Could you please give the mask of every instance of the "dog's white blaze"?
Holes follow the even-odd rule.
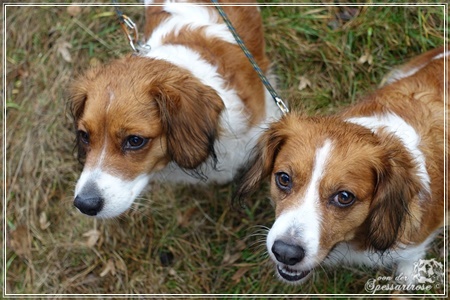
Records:
[[[163,10],[171,14],[171,16],[160,24],[152,33],[151,37],[146,43],[152,49],[161,46],[164,37],[171,33],[178,34],[181,29],[187,26],[192,29],[204,28],[206,36],[213,38],[218,38],[229,43],[236,44],[235,40],[225,23],[219,23],[220,17],[216,11],[211,9],[211,7],[197,5],[190,3],[180,3],[166,0],[164,6]]]
[[[379,130],[384,129],[393,134],[400,140],[408,151],[409,151],[417,165],[417,175],[420,179],[424,190],[428,195],[430,192],[430,177],[426,169],[426,165],[425,158],[422,152],[419,148],[420,142],[420,137],[414,129],[413,127],[408,124],[401,118],[395,114],[391,113],[388,113],[384,115],[378,115],[367,117],[360,117],[350,118],[345,121],[359,125],[371,129],[375,134]]]
[[[298,244],[304,248],[305,252],[305,259],[297,266],[303,270],[308,270],[316,266],[315,258],[319,250],[321,234],[320,233],[321,215],[318,209],[320,196],[319,191],[319,183],[323,176],[332,147],[331,140],[326,140],[323,146],[316,151],[313,170],[309,184],[303,196],[303,200],[299,206],[295,208],[283,213],[279,216],[270,230],[267,237],[267,246],[269,254],[276,263],[277,261],[271,250],[274,243],[277,239],[281,238],[288,244],[290,240],[294,244]]]
[[[104,136],[103,144],[101,152],[96,164],[96,168],[101,168],[103,165],[106,155],[107,150],[107,146],[108,140],[107,131],[105,131]]]
[[[97,162],[97,167],[101,167],[103,163],[104,159],[106,155],[107,141],[108,143],[107,133],[109,132],[105,131],[104,133],[103,142],[102,146],[103,145],[100,156]],[[106,115],[109,111],[112,103],[115,99],[115,95],[114,92],[109,85],[107,88],[108,95],[109,97],[106,103]],[[107,128],[106,124],[105,127],[106,128]]]
[[[115,95],[113,90],[109,87],[107,88],[108,90],[108,94],[109,96],[106,108],[106,112],[108,113],[111,106],[111,104],[115,99]]]
[[[142,174],[131,180],[124,180],[118,177],[105,172],[98,168],[92,169],[84,169],[76,185],[75,192],[75,196],[77,196],[88,182],[96,185],[101,193],[101,196],[104,200],[104,205],[101,211],[95,216],[101,218],[108,218],[117,216],[127,210],[131,205],[136,197],[139,195],[149,182],[150,176],[146,174]]]

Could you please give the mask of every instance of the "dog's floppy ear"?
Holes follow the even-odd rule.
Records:
[[[76,126],[77,122],[84,112],[84,108],[87,97],[87,88],[84,80],[77,80],[72,83],[69,87],[68,91],[68,95],[67,97],[69,102],[70,110]]]
[[[405,228],[405,224],[411,218],[409,209],[411,201],[420,192],[421,184],[416,178],[415,170],[412,159],[408,153],[397,151],[388,151],[386,156],[383,160],[383,166],[376,171],[377,175],[377,184],[371,206],[371,211],[368,217],[368,222],[369,226],[368,237],[369,244],[376,250],[384,251],[395,245],[397,239]]]
[[[280,121],[272,124],[271,127],[264,132],[259,139],[258,142],[251,152],[250,161],[246,170],[239,176],[235,180],[238,185],[233,198],[240,203],[251,194],[260,186],[261,182],[271,174],[277,154],[284,143],[286,137],[282,129],[284,122]]]
[[[84,77],[80,77],[71,83],[68,89],[67,100],[68,98],[68,103],[73,120],[73,124],[75,132],[77,131],[79,118],[80,119],[84,112],[85,105],[87,98],[87,90],[88,88],[86,79]],[[76,148],[77,154],[77,158],[80,164],[84,164],[85,156],[86,155],[84,147],[81,146],[79,139],[79,135],[77,133],[75,142],[74,151]]]
[[[187,169],[195,169],[209,157],[216,161],[216,155],[214,149],[214,145],[219,129],[219,123],[220,115],[224,107],[224,103],[215,90],[203,84],[197,79],[188,75],[184,75],[179,78],[172,78],[165,81],[152,84],[150,92],[157,104],[159,109],[163,130],[166,134],[169,157],[181,167]]]

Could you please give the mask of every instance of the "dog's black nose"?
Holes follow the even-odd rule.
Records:
[[[76,207],[83,213],[90,216],[94,216],[98,214],[102,209],[104,204],[104,200],[101,195],[100,191],[96,184],[88,183],[80,192],[74,199],[74,206]]]
[[[280,240],[276,240],[273,245],[271,250],[275,256],[278,261],[283,263],[287,265],[294,265],[301,261],[304,257],[305,256],[305,252],[303,248],[297,245],[294,245],[288,244]]]
[[[85,198],[78,196],[74,199],[74,205],[83,213],[90,216],[95,216],[102,209],[103,205],[103,199],[99,197]]]

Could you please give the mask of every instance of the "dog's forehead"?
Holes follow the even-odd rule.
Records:
[[[161,132],[160,120],[157,106],[148,94],[141,91],[128,89],[117,84],[98,85],[95,89],[88,91],[84,108],[84,111],[79,123],[84,125],[90,131],[104,132],[105,130],[115,134],[124,133],[133,133],[151,137],[156,135]]]
[[[283,145],[280,149],[275,159],[273,172],[286,172],[293,176],[298,177],[302,177],[306,174],[311,172],[314,161],[316,147],[306,145],[302,143],[295,139],[288,139]],[[307,178],[301,178],[303,180]]]
[[[286,133],[286,137],[279,151],[275,160],[275,165],[280,164],[285,164],[289,165],[293,168],[304,168],[312,165],[318,149],[322,147],[327,140],[332,142],[333,146],[335,143],[334,138],[322,130],[319,125],[305,122],[300,122],[297,127],[291,128],[289,132]]]
[[[300,120],[286,132],[286,137],[277,155],[275,162],[288,162],[294,165],[304,166],[306,164],[311,164],[316,156],[316,151],[324,145],[325,141],[330,141],[332,146],[330,149],[330,154],[333,158],[334,163],[339,164],[344,164],[349,160],[353,161],[364,160],[365,157],[373,154],[376,148],[373,136],[371,132],[357,126],[343,122],[337,122],[334,120],[326,118],[318,118],[314,119]]]

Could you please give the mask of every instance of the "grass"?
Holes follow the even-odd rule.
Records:
[[[63,6],[21,7],[7,7],[6,22],[6,141],[6,195],[6,215],[5,292],[11,294],[241,294],[365,294],[364,283],[378,274],[390,275],[390,270],[377,271],[346,267],[317,271],[312,279],[302,286],[287,285],[276,280],[273,268],[265,252],[264,235],[273,222],[274,214],[265,187],[248,201],[244,209],[230,205],[233,185],[207,187],[175,186],[156,184],[135,203],[130,211],[115,219],[101,221],[82,216],[72,205],[73,189],[81,168],[74,155],[72,121],[66,105],[65,90],[70,79],[91,65],[106,62],[130,51],[111,8],[97,6],[81,8],[81,12],[71,11]],[[304,110],[310,114],[329,114],[353,103],[361,96],[375,89],[390,68],[419,53],[444,43],[444,13],[441,7],[407,6],[397,7],[375,6],[352,7],[332,6],[268,6],[261,9],[265,24],[267,52],[273,63],[279,84],[278,90],[294,109]],[[143,24],[142,8],[127,6],[123,10],[138,24]],[[440,253],[445,241],[439,237],[428,254],[442,260],[445,253]],[[432,293],[441,293],[444,289],[438,288]],[[299,83],[304,83],[306,87],[299,89]]]

